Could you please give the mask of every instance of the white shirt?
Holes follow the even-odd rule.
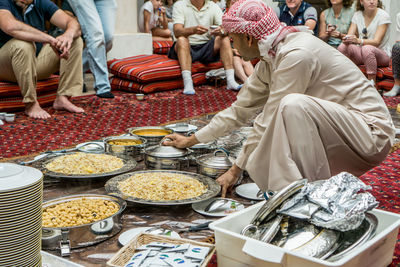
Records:
[[[154,12],[154,7],[151,1],[146,1],[142,6],[139,13],[138,22],[139,31],[141,32],[145,32],[144,21],[144,10],[148,11],[150,14],[149,26],[149,30],[150,30],[157,26],[158,20],[159,17],[157,13]]]
[[[356,24],[360,39],[363,35],[362,32],[364,28],[367,28],[367,39],[373,39],[377,30],[378,26],[385,24],[389,24],[389,26],[385,34],[384,38],[383,38],[379,47],[381,49],[391,58],[391,47],[389,43],[390,31],[389,27],[390,27],[391,21],[389,14],[385,11],[379,8],[378,8],[377,12],[374,18],[371,22],[368,27],[366,27],[362,11],[356,11],[352,19],[352,23]]]
[[[174,5],[173,12],[172,20],[173,18],[173,24],[182,24],[184,28],[187,28],[200,25],[208,28],[212,25],[218,25],[218,26],[222,24],[222,12],[218,5],[213,2],[209,0],[205,0],[203,7],[199,10],[191,4],[190,0],[177,1]],[[201,35],[195,34],[189,36],[189,41],[190,45],[206,44],[211,38],[211,36],[208,32]]]

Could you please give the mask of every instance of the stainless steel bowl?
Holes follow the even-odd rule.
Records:
[[[223,149],[217,149],[213,153],[200,156],[196,158],[197,170],[198,174],[202,174],[215,179],[224,173],[233,165],[234,159],[230,157],[227,151]]]
[[[126,202],[118,197],[106,195],[94,194],[82,194],[78,195],[74,195],[58,198],[44,202],[42,206],[42,209],[62,203],[83,198],[90,199],[99,199],[112,201],[118,204],[120,208],[116,213],[109,217],[89,224],[67,227],[42,227],[42,248],[50,250],[60,250],[62,256],[69,256],[71,248],[76,248],[89,246],[103,241],[110,238],[118,233],[122,228],[122,224],[121,219],[123,210],[126,208]]]
[[[133,158],[137,161],[140,161],[144,159],[144,156],[143,151],[147,143],[147,140],[141,137],[135,136],[113,136],[109,137],[103,138],[105,150],[108,153],[115,155],[121,155]],[[110,144],[110,141],[115,141],[118,140],[124,140],[141,141],[141,144],[133,145],[118,145]]]
[[[160,169],[179,170],[183,170],[189,167],[189,155],[191,151],[187,149],[181,149],[170,146],[164,146],[161,144],[162,140],[159,145],[148,147],[146,148],[144,153],[145,155],[145,164],[148,169]]]
[[[160,126],[146,126],[144,127],[139,127],[129,128],[128,130],[129,134],[141,137],[147,140],[147,146],[151,146],[159,144],[159,143],[166,135],[171,134],[175,131],[166,127]],[[143,132],[148,131],[152,131],[150,130],[161,131],[159,130],[165,131],[165,134],[157,135],[150,135],[146,133]]]

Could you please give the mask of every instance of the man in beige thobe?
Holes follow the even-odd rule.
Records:
[[[180,147],[188,147],[200,142],[205,143],[224,135],[244,125],[253,116],[259,113],[254,122],[253,129],[235,163],[231,169],[217,179],[222,186],[222,196],[225,196],[226,190],[236,183],[242,170],[247,170],[250,176],[262,190],[278,190],[296,180],[306,178],[310,181],[326,179],[342,171],[346,171],[356,175],[360,175],[377,165],[386,157],[393,143],[394,137],[394,129],[388,109],[377,91],[355,65],[338,51],[312,35],[305,27],[286,27],[280,24],[272,9],[259,0],[238,0],[223,18],[223,26],[233,39],[234,44],[246,61],[257,57],[262,60],[257,64],[254,74],[247,80],[232,106],[217,114],[208,125],[190,137],[171,136],[173,140],[164,144]]]

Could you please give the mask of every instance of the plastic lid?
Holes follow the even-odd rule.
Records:
[[[157,157],[161,157],[165,158],[170,157],[180,157],[185,156],[190,153],[189,152],[187,149],[181,149],[171,146],[155,145],[157,146],[153,146],[146,148],[146,154]]]
[[[0,163],[0,192],[9,191],[21,188],[26,187],[35,183],[42,178],[43,175],[42,172],[37,169],[31,167],[23,166],[11,163]]]
[[[227,152],[225,150],[219,149],[213,153],[204,155],[197,158],[196,162],[201,165],[208,167],[217,168],[223,169],[231,167],[234,160],[230,157],[229,157]]]

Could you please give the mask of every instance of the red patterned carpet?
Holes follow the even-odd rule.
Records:
[[[6,124],[0,127],[0,159],[28,155],[48,150],[54,150],[75,145],[86,141],[95,140],[103,137],[125,133],[127,129],[131,127],[163,124],[169,122],[216,112],[225,109],[236,99],[236,92],[224,89],[218,89],[208,86],[196,87],[196,95],[190,96],[182,94],[180,90],[156,93],[145,96],[145,101],[137,101],[134,94],[115,92],[116,98],[112,100],[103,100],[93,96],[78,97],[73,100],[75,104],[85,109],[86,113],[78,114],[57,111],[51,108],[45,108],[53,116],[46,120],[34,120],[27,117],[21,112],[16,115],[16,121],[12,124]]]
[[[98,139],[107,136],[125,133],[127,128],[139,126],[164,124],[168,122],[190,118],[216,112],[229,106],[236,98],[236,93],[225,89],[216,89],[210,86],[203,86],[196,89],[196,95],[192,96],[181,95],[181,90],[164,92],[147,95],[145,101],[137,101],[133,94],[117,92],[115,100],[103,100],[93,96],[75,98],[73,102],[86,110],[85,114],[74,114],[56,111],[51,108],[45,108],[53,117],[47,120],[33,120],[28,118],[21,113],[17,114],[15,123],[0,126],[0,159],[4,159],[33,154],[43,151],[59,149],[65,147],[69,147],[82,142]],[[390,154],[382,164],[363,175],[361,179],[374,188],[373,193],[380,203],[379,209],[400,213],[400,148]],[[400,266],[400,235],[399,235],[395,253],[391,267]],[[400,97],[384,98],[385,102],[389,107],[394,108],[400,103]]]

